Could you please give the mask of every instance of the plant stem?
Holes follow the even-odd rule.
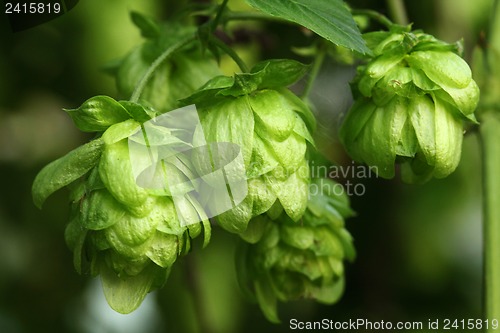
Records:
[[[209,40],[214,44],[214,45],[218,47],[224,52],[231,57],[238,66],[242,72],[247,73],[245,72],[249,72],[248,66],[246,64],[232,48],[227,45],[218,38],[214,36],[214,37]]]
[[[497,21],[500,17],[500,0],[495,0],[490,21],[490,30],[488,36],[488,46],[485,50],[486,54],[485,68],[478,69],[489,75],[481,88],[482,100],[487,101],[480,114],[480,134],[482,150],[483,176],[482,180],[483,190],[483,205],[484,279],[484,313],[485,319],[491,320],[495,319],[500,320],[500,106],[500,100],[496,87],[498,87],[498,73],[491,69],[495,67],[490,65],[500,60],[497,53],[500,48],[500,25]],[[486,333],[494,332],[490,322]]]
[[[408,18],[404,2],[403,0],[387,0],[387,4],[392,18],[397,24],[404,25],[408,25]]]
[[[195,35],[190,37],[182,40],[174,44],[165,50],[151,65],[136,86],[131,96],[130,101],[134,102],[138,101],[144,89],[148,82],[151,78],[154,73],[163,62],[174,53],[183,47],[196,40]]]
[[[391,20],[382,14],[378,12],[373,10],[358,9],[354,9],[350,12],[354,15],[358,15],[365,16],[376,21],[390,29],[394,24]]]
[[[484,214],[483,218],[484,242],[484,270],[485,290],[484,294],[485,312],[485,319],[500,319],[500,118],[498,110],[491,112],[483,113],[480,131],[483,159],[483,210]],[[493,332],[490,324],[490,329],[486,332]]]
[[[499,0],[495,0],[493,6],[490,28],[488,39],[489,45],[492,49],[500,50],[500,23],[498,19],[500,19],[500,2]]]
[[[198,323],[200,328],[200,332],[205,333],[213,333],[215,332],[210,323],[206,309],[205,305],[206,303],[203,297],[202,288],[200,283],[200,279],[199,266],[194,256],[189,256],[189,255],[184,258],[185,260],[184,265],[186,281],[188,287],[192,296],[195,310],[196,317],[198,318]]]
[[[223,14],[223,12],[226,6],[227,6],[228,0],[224,0],[222,4],[220,5],[217,13],[216,16],[212,22],[212,28],[211,32],[215,31],[220,21]]]
[[[312,66],[311,72],[307,81],[304,89],[302,93],[301,97],[303,100],[307,99],[311,91],[318,74],[324,61],[325,56],[326,52],[325,48],[321,45],[320,45],[315,59],[313,63],[313,68]]]

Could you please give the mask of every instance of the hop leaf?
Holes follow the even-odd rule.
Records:
[[[130,118],[130,115],[122,105],[110,97],[106,96],[95,96],[86,101],[77,109],[67,109],[65,110],[70,116],[79,129],[85,132],[99,132],[104,131],[111,125],[124,121]]]

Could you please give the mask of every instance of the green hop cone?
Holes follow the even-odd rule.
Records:
[[[204,246],[209,243],[211,227],[203,210],[194,198],[187,197],[181,212],[167,191],[140,187],[134,176],[132,164],[147,165],[149,161],[148,151],[144,150],[143,156],[136,154],[132,163],[128,140],[130,136],[141,131],[141,124],[132,118],[109,126],[100,138],[78,148],[45,167],[35,179],[33,187],[33,199],[40,208],[48,196],[64,186],[70,186],[71,216],[65,234],[67,244],[73,252],[75,269],[80,273],[89,273],[94,276],[100,275],[106,299],[113,309],[121,313],[129,313],[136,309],[148,293],[164,284],[172,266],[178,257],[189,252],[192,239],[204,233]],[[176,179],[189,180],[185,170],[170,169]],[[139,105],[123,103],[130,109],[135,109],[136,116],[141,114]],[[81,124],[97,124],[89,118]],[[177,142],[163,135],[162,139],[168,142]],[[157,139],[152,137],[149,142],[154,145]],[[142,118],[148,114],[143,108]],[[181,218],[189,223],[180,223]],[[155,153],[155,146],[149,151]],[[162,144],[160,148],[169,148]]]
[[[164,113],[177,108],[179,99],[187,97],[211,78],[221,74],[216,61],[208,53],[202,53],[199,45],[190,46],[188,45],[172,55],[155,69],[155,73],[147,83],[142,91],[141,101],[145,101],[159,112]],[[196,28],[176,22],[171,22],[160,25],[152,19],[133,12],[131,15],[134,22],[140,29],[146,41],[119,60],[114,62],[108,69],[115,77],[118,90],[122,97],[129,98],[151,66],[163,52],[180,40],[188,38],[196,33]]]
[[[228,142],[238,145],[244,162],[248,186],[248,194],[240,204],[217,217],[219,224],[228,231],[238,233],[243,232],[251,218],[267,212],[274,219],[284,210],[289,217],[296,222],[302,216],[306,208],[308,191],[309,171],[306,159],[307,143],[313,144],[311,133],[315,126],[314,117],[306,105],[286,87],[300,78],[306,72],[307,67],[297,62],[289,60],[273,60],[257,64],[250,73],[238,74],[234,77],[218,76],[208,82],[190,97],[184,100],[184,104],[195,104],[198,111],[206,142],[211,143],[219,143]]]
[[[403,180],[410,183],[424,182],[433,177],[444,178],[454,171],[459,162],[465,121],[476,122],[474,114],[479,98],[479,89],[472,77],[469,66],[458,54],[458,46],[445,43],[419,31],[410,32],[400,27],[390,32],[378,32],[366,34],[367,42],[375,55],[366,65],[358,67],[358,73],[352,85],[355,102],[345,118],[340,131],[340,137],[348,153],[354,160],[373,166],[380,176],[391,179],[395,174],[394,164],[400,162]]]
[[[343,194],[339,195],[335,189],[335,183],[327,179],[312,179],[311,184],[311,195],[304,215],[300,223],[293,222],[287,215],[282,215],[275,221],[271,221],[268,216],[262,215],[252,219],[246,232],[240,235],[247,243],[243,244],[237,257],[238,277],[241,287],[251,298],[255,297],[267,318],[273,322],[279,322],[277,311],[277,300],[284,302],[305,298],[309,298],[325,304],[333,304],[341,297],[344,287],[344,260],[353,260],[355,256],[352,238],[344,227],[344,218],[352,215],[347,196]]]

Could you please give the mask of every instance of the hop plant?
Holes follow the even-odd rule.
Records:
[[[355,160],[375,167],[379,175],[385,178],[394,177],[394,163],[401,163],[402,179],[407,182],[424,182],[433,177],[442,178],[453,172],[459,163],[465,121],[475,122],[474,112],[479,99],[479,89],[472,77],[469,65],[458,55],[460,46],[446,43],[420,31],[410,32],[408,28],[396,27],[388,32],[375,32],[366,34],[366,39],[373,52],[373,57],[366,65],[358,67],[358,73],[352,85],[355,102],[345,119],[340,130],[340,137],[350,156]]]
[[[337,301],[344,291],[344,260],[354,260],[355,252],[350,235],[344,227],[344,218],[352,215],[347,196],[343,193],[339,195],[334,189],[336,183],[327,179],[312,179],[311,184],[311,194],[305,213],[299,223],[293,221],[284,213],[274,222],[266,215],[260,215],[251,220],[247,230],[240,235],[247,243],[243,245],[237,257],[238,277],[241,286],[251,297],[255,297],[267,318],[273,322],[279,322],[277,311],[277,300],[284,302],[305,298],[314,299],[322,303],[331,304]]]
[[[234,77],[218,76],[208,82],[191,96],[183,101],[186,104],[196,104],[207,143],[229,142],[240,146],[248,180],[248,195],[239,205],[217,217],[218,223],[226,230],[237,233],[243,232],[251,218],[267,212],[272,218],[276,218],[284,210],[292,220],[297,221],[306,210],[309,178],[309,168],[306,160],[307,142],[313,144],[311,133],[315,126],[315,120],[307,106],[286,87],[304,75],[308,67],[291,60],[272,60],[256,64],[249,74],[238,74]]]

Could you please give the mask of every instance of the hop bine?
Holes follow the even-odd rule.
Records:
[[[355,102],[345,119],[340,130],[340,137],[350,156],[355,160],[374,167],[380,176],[391,179],[395,174],[394,163],[400,163],[403,180],[410,183],[424,182],[433,177],[442,178],[453,172],[459,163],[465,121],[476,122],[474,114],[479,98],[479,88],[471,76],[471,70],[467,64],[458,54],[460,48],[458,44],[448,44],[420,31],[409,32],[409,28],[396,26],[390,32],[375,32],[366,34],[365,38],[374,55],[366,65],[360,67],[352,85]]]

